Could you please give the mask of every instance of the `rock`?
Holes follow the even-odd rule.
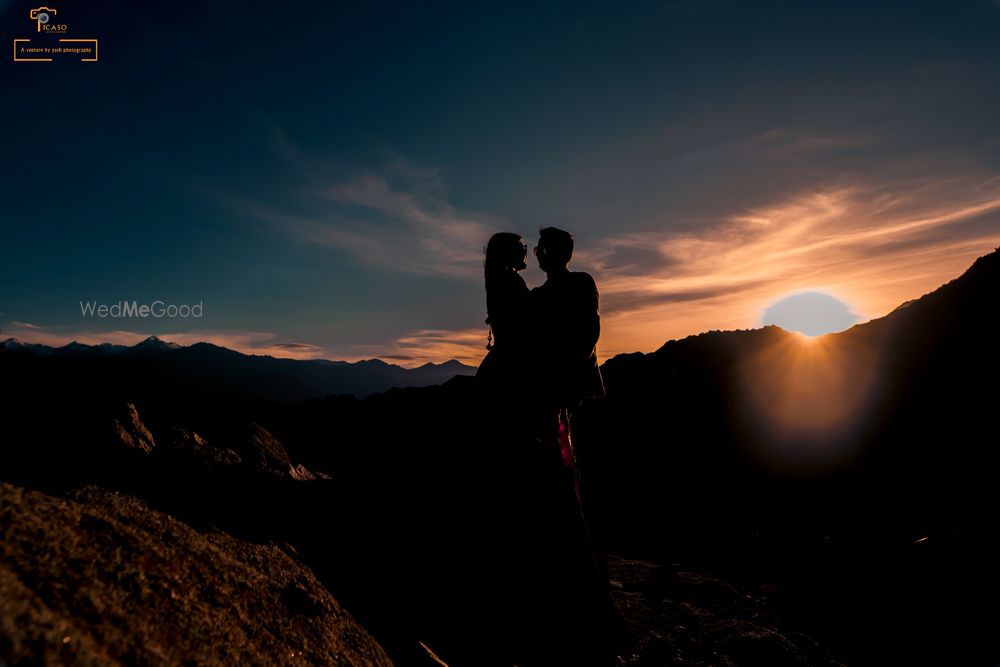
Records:
[[[151,455],[156,445],[153,435],[141,420],[136,407],[133,403],[129,402],[125,406],[124,414],[121,419],[113,419],[113,428],[117,441],[129,449]]]
[[[284,473],[291,468],[291,461],[283,445],[266,429],[258,424],[250,423],[247,441],[240,452],[244,460],[253,467],[266,471],[278,471]]]
[[[624,662],[635,666],[669,664],[685,666],[719,665],[734,666],[751,665],[841,667],[840,663],[804,634],[789,631],[771,611],[764,600],[718,577],[706,574],[679,570],[675,564],[660,566],[647,562],[610,557],[606,561],[610,576],[619,586],[612,586],[612,596],[635,634],[636,656]]]
[[[309,481],[318,479],[317,475],[308,470],[305,466],[301,464],[289,466],[289,474],[293,479],[301,481]]]
[[[210,467],[226,466],[239,464],[243,461],[240,456],[231,449],[213,446],[197,433],[176,427],[167,427],[161,436],[161,449],[168,449],[176,455]]]
[[[130,496],[89,486],[65,499],[0,482],[0,664],[159,665],[321,664],[348,667],[391,667],[391,662],[379,644],[346,612],[306,567],[279,547],[248,543],[221,532],[202,533]]]
[[[284,478],[289,478],[300,481],[310,481],[320,479],[329,479],[328,475],[311,471],[301,464],[293,464],[282,443],[265,428],[257,423],[251,423],[247,429],[245,439],[235,443],[234,447],[245,462],[253,469]]]

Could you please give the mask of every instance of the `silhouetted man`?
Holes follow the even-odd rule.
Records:
[[[561,409],[574,410],[584,398],[604,395],[604,387],[597,361],[596,347],[600,334],[599,295],[594,279],[586,272],[570,272],[568,267],[573,251],[573,238],[568,232],[552,227],[540,229],[538,245],[534,249],[539,266],[547,275],[546,281],[531,292],[534,327],[537,333],[538,370],[541,374],[541,390],[546,396],[546,401]]]
[[[600,335],[599,294],[594,280],[588,273],[568,271],[574,244],[570,233],[551,227],[542,229],[535,252],[540,268],[546,273],[547,281],[530,292],[533,329],[535,333],[533,390],[538,398],[537,448],[546,455],[541,487],[532,497],[538,532],[533,541],[552,560],[535,563],[546,579],[538,583],[536,598],[551,653],[538,664],[604,667],[613,663],[615,655],[629,644],[625,623],[615,607],[590,542],[589,533],[582,511],[579,485],[569,429],[569,415],[585,398],[605,395],[595,349]]]

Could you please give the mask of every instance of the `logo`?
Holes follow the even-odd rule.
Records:
[[[56,22],[56,17],[60,14],[58,9],[45,6],[41,6],[29,10],[29,18],[36,23],[36,33],[43,35],[35,38],[20,37],[13,40],[13,58],[15,62],[48,62],[74,60],[81,62],[98,62],[98,38],[67,38],[68,26],[65,22]],[[56,39],[49,39],[50,35]]]
[[[52,34],[63,34],[67,32],[67,28],[66,24],[58,24],[53,22],[53,17],[59,13],[56,9],[43,6],[29,10],[29,18],[36,21],[36,26],[37,32],[44,32]]]

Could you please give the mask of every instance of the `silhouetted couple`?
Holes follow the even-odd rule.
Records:
[[[518,272],[527,267],[527,246],[516,233],[493,234],[486,248],[485,276],[490,337],[489,352],[477,371],[478,382],[488,399],[487,439],[494,450],[495,476],[502,481],[497,493],[496,520],[505,544],[500,548],[505,572],[499,575],[498,609],[506,610],[505,629],[516,664],[582,667],[613,664],[614,656],[624,648],[625,625],[614,607],[592,547],[582,509],[576,463],[570,436],[570,415],[584,399],[605,394],[595,348],[600,334],[599,294],[592,276],[567,269],[573,253],[573,237],[562,229],[542,228],[534,254],[548,279],[530,291]]]
[[[604,395],[604,389],[597,361],[596,346],[600,333],[600,321],[597,285],[588,273],[569,271],[568,265],[572,257],[574,243],[571,235],[562,230],[550,227],[541,229],[538,244],[534,250],[540,268],[546,273],[547,280],[530,292],[518,272],[527,266],[527,247],[519,235],[505,232],[493,235],[487,244],[485,265],[488,323],[491,328],[490,351],[480,366],[476,376],[492,384],[512,389],[523,388],[525,379],[543,383],[542,397],[562,408],[575,408],[583,398]]]

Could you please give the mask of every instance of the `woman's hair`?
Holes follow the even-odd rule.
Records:
[[[485,250],[484,274],[487,278],[501,274],[511,267],[516,265],[523,259],[526,249],[521,236],[515,233],[505,232],[495,233],[490,239]]]

